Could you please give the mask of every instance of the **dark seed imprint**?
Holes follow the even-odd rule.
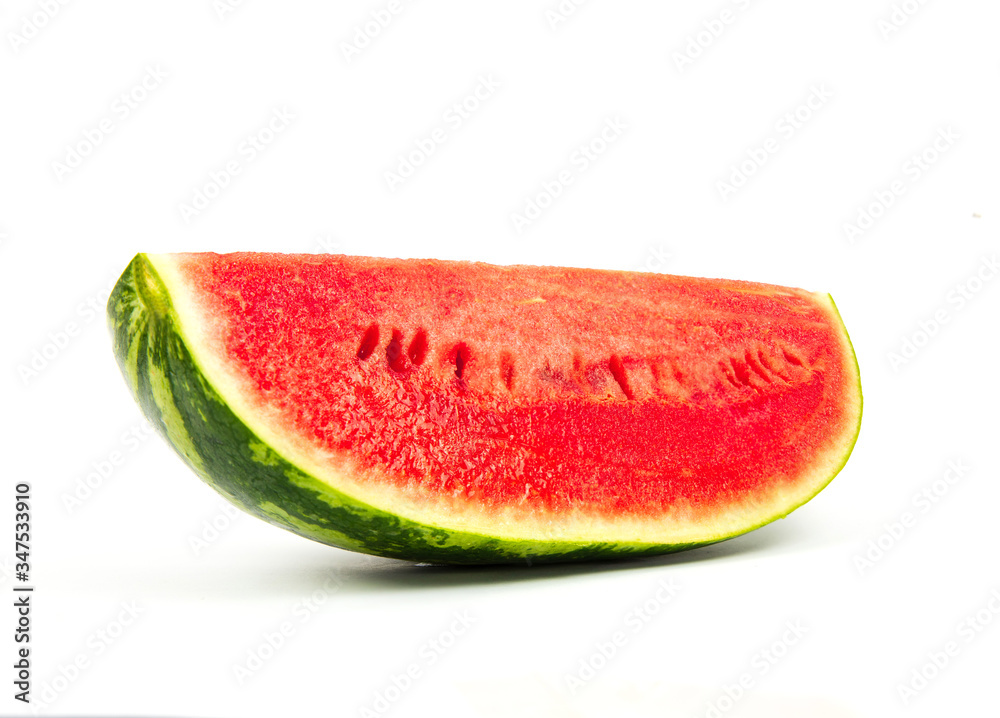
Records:
[[[377,323],[372,323],[365,332],[361,340],[357,353],[358,359],[365,360],[371,355],[378,344],[379,338],[379,327]]]
[[[774,364],[764,352],[763,349],[758,349],[757,356],[760,363],[770,374],[774,375],[787,382],[789,381],[789,377],[781,371]]]
[[[616,355],[612,355],[609,360],[609,367],[613,377],[628,400],[634,399],[634,395],[632,390],[629,385],[628,379],[623,365],[621,359]]]
[[[742,362],[735,358],[730,357],[730,362],[737,380],[738,380],[741,385],[752,386],[750,380],[750,371]]]
[[[428,347],[427,336],[426,332],[423,328],[419,328],[410,343],[407,352],[408,357],[413,364],[418,366],[422,364],[426,356],[426,352]]]
[[[745,360],[750,369],[768,384],[774,383],[773,381],[762,365],[749,349],[745,355]]]
[[[515,375],[515,370],[513,357],[509,351],[503,351],[500,356],[500,366],[502,379],[507,389],[512,392]]]
[[[663,380],[661,369],[659,363],[656,361],[650,361],[650,368],[653,379],[653,383],[655,387],[659,388],[662,384]]]
[[[737,388],[741,388],[742,385],[739,383],[733,370],[733,366],[729,363],[721,360],[719,362],[719,368],[730,384]]]
[[[471,358],[471,353],[468,346],[465,342],[458,342],[449,353],[449,357],[456,367],[455,374],[457,378],[462,379],[466,365],[468,364]]]
[[[805,367],[803,360],[788,350],[783,348],[782,350],[784,358],[791,364],[801,367]]]
[[[397,372],[403,372],[406,368],[406,357],[403,352],[402,344],[403,336],[401,331],[393,328],[392,337],[386,348],[386,356],[390,368]]]
[[[776,377],[785,383],[791,383],[796,371],[789,372],[790,367],[797,367],[809,371],[808,367],[802,359],[791,350],[781,346],[780,350],[783,361],[773,358],[760,347],[755,350],[747,350],[742,358],[732,357],[719,363],[720,367],[730,384],[738,388],[749,387],[759,392],[763,389],[751,380],[754,374],[767,384],[773,384]]]

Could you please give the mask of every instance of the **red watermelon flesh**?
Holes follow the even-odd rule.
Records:
[[[818,492],[843,466],[858,434],[861,411],[860,378],[850,341],[829,295],[763,284],[620,271],[337,256],[239,253],[151,255],[144,258],[169,300],[180,335],[208,383],[268,448],[332,489],[377,510],[443,531],[460,531],[510,541],[680,546],[724,539],[786,514]]]

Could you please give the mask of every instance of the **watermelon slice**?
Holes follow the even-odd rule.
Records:
[[[135,256],[110,297],[108,309],[117,360],[141,409],[196,473],[234,504],[269,522],[326,544],[373,554],[436,563],[542,562],[657,554],[705,545],[739,535],[785,515],[817,494],[844,466],[859,433],[862,405],[858,366],[848,336],[830,296],[763,284],[618,271],[321,255],[195,253]]]

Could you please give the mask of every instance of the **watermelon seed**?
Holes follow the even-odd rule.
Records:
[[[357,352],[358,359],[365,360],[371,355],[378,343],[379,337],[379,328],[377,323],[372,323],[367,329],[363,336]]]
[[[630,400],[634,399],[634,395],[629,385],[625,370],[621,360],[617,355],[612,355],[609,361],[609,365],[612,375],[620,387],[626,398]]]
[[[502,351],[500,359],[501,374],[505,385],[508,391],[513,391],[513,384],[515,371],[514,368],[513,357],[509,351]]]
[[[419,328],[411,341],[407,351],[407,354],[413,364],[418,365],[422,364],[425,358],[428,345],[426,332],[423,328]]]
[[[464,368],[468,363],[470,359],[470,351],[468,347],[464,342],[459,342],[451,351],[456,368],[455,373],[459,379],[463,379]]]
[[[402,345],[403,336],[401,331],[393,328],[392,337],[386,348],[386,355],[390,368],[397,372],[403,372],[406,368],[406,359],[403,352]]]

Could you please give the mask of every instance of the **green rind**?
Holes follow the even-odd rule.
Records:
[[[430,563],[461,564],[536,563],[593,560],[669,553],[711,544],[745,533],[759,526],[699,543],[672,544],[517,540],[454,530],[410,520],[360,502],[297,467],[265,443],[238,418],[202,373],[184,338],[183,329],[166,288],[147,259],[140,253],[130,263],[108,299],[108,317],[115,353],[125,379],[144,414],[184,460],[208,484],[235,505],[265,521],[321,543],[370,554]],[[851,453],[847,450],[841,468]]]

